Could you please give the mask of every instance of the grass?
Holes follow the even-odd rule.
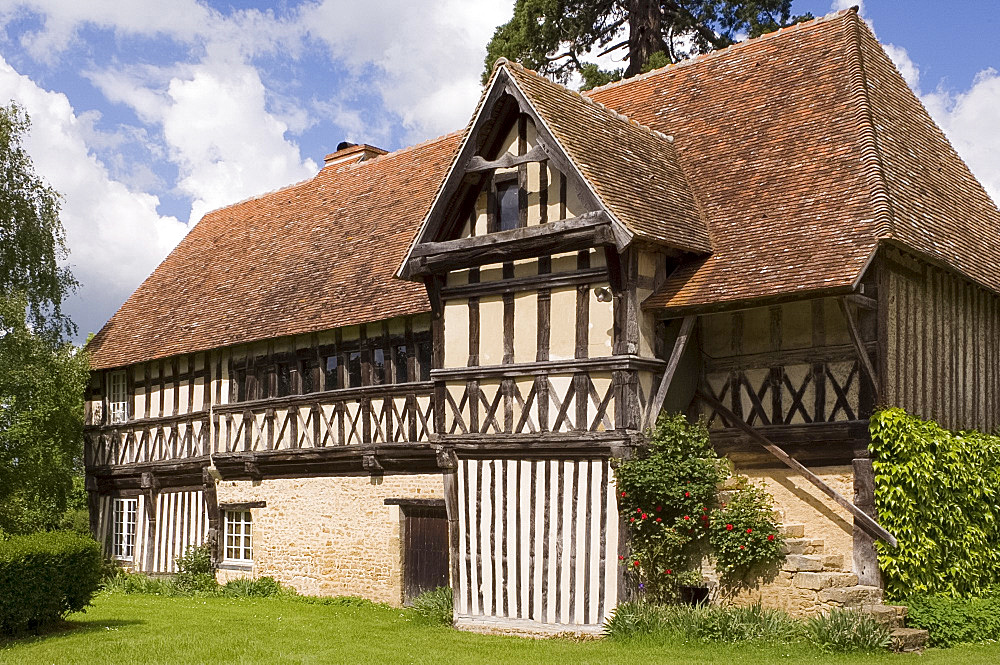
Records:
[[[544,663],[548,664],[617,663],[713,663],[721,665],[767,665],[771,663],[907,663],[956,665],[1000,662],[1000,644],[927,651],[923,656],[883,654],[829,655],[809,646],[758,646],[694,643],[658,644],[649,640],[600,641],[536,640],[476,635],[416,621],[410,612],[362,602],[319,603],[287,598],[172,598],[104,593],[97,597],[88,612],[74,615],[61,628],[49,634],[0,643],[0,663],[84,663],[88,664],[109,663],[379,663]]]

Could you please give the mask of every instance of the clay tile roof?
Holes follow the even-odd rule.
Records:
[[[608,210],[636,235],[686,251],[703,254],[712,250],[705,221],[679,163],[668,129],[661,124],[662,131],[653,130],[591,99],[552,82],[546,78],[517,64],[504,61],[504,67],[555,138]]]
[[[588,93],[596,100],[648,126],[674,135],[679,160],[707,217],[714,253],[706,259],[682,265],[645,305],[679,310],[742,300],[850,289],[862,274],[880,241],[892,242],[960,271],[989,288],[1000,291],[1000,213],[908,87],[855,10],[846,10]]]
[[[425,290],[418,284],[391,279],[456,150],[461,135],[456,133],[364,162],[329,166],[307,181],[209,213],[191,231],[89,343],[92,369],[101,369],[280,336],[293,335],[429,311]]]

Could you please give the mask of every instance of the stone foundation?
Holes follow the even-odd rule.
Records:
[[[263,501],[267,506],[251,509],[253,522],[253,567],[249,570],[221,569],[218,574],[219,582],[246,576],[270,576],[304,594],[322,596],[353,595],[398,606],[402,604],[402,575],[400,534],[401,514],[399,507],[383,505],[386,498],[443,499],[443,478],[436,474],[275,479],[256,481],[221,481],[216,485],[219,504]]]

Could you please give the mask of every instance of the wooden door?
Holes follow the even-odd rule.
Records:
[[[448,524],[445,509],[441,507],[408,507],[404,509],[403,542],[403,574],[404,602],[408,603],[421,593],[449,584],[449,557]]]

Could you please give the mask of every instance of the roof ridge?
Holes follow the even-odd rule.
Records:
[[[528,74],[532,75],[577,97],[585,103],[596,107],[610,116],[627,123],[659,139],[672,143],[673,137],[640,122],[582,93],[554,81],[536,71],[526,67],[519,63],[509,61],[501,57],[496,63],[504,65],[510,65]]]
[[[782,27],[776,30],[732,44],[724,48],[711,51],[634,76],[605,84],[580,93],[587,96],[623,85],[638,82],[654,76],[666,73],[677,68],[684,67],[718,57],[726,53],[760,43],[778,36],[837,19],[851,13],[858,15],[858,5],[834,12],[789,26]]]
[[[859,135],[862,167],[864,171],[875,216],[874,236],[878,238],[894,237],[894,220],[892,203],[885,175],[882,153],[874,121],[861,42],[862,19],[856,16],[855,20],[847,23],[845,29],[848,39],[848,59],[847,64],[851,97],[854,102],[856,124]]]

